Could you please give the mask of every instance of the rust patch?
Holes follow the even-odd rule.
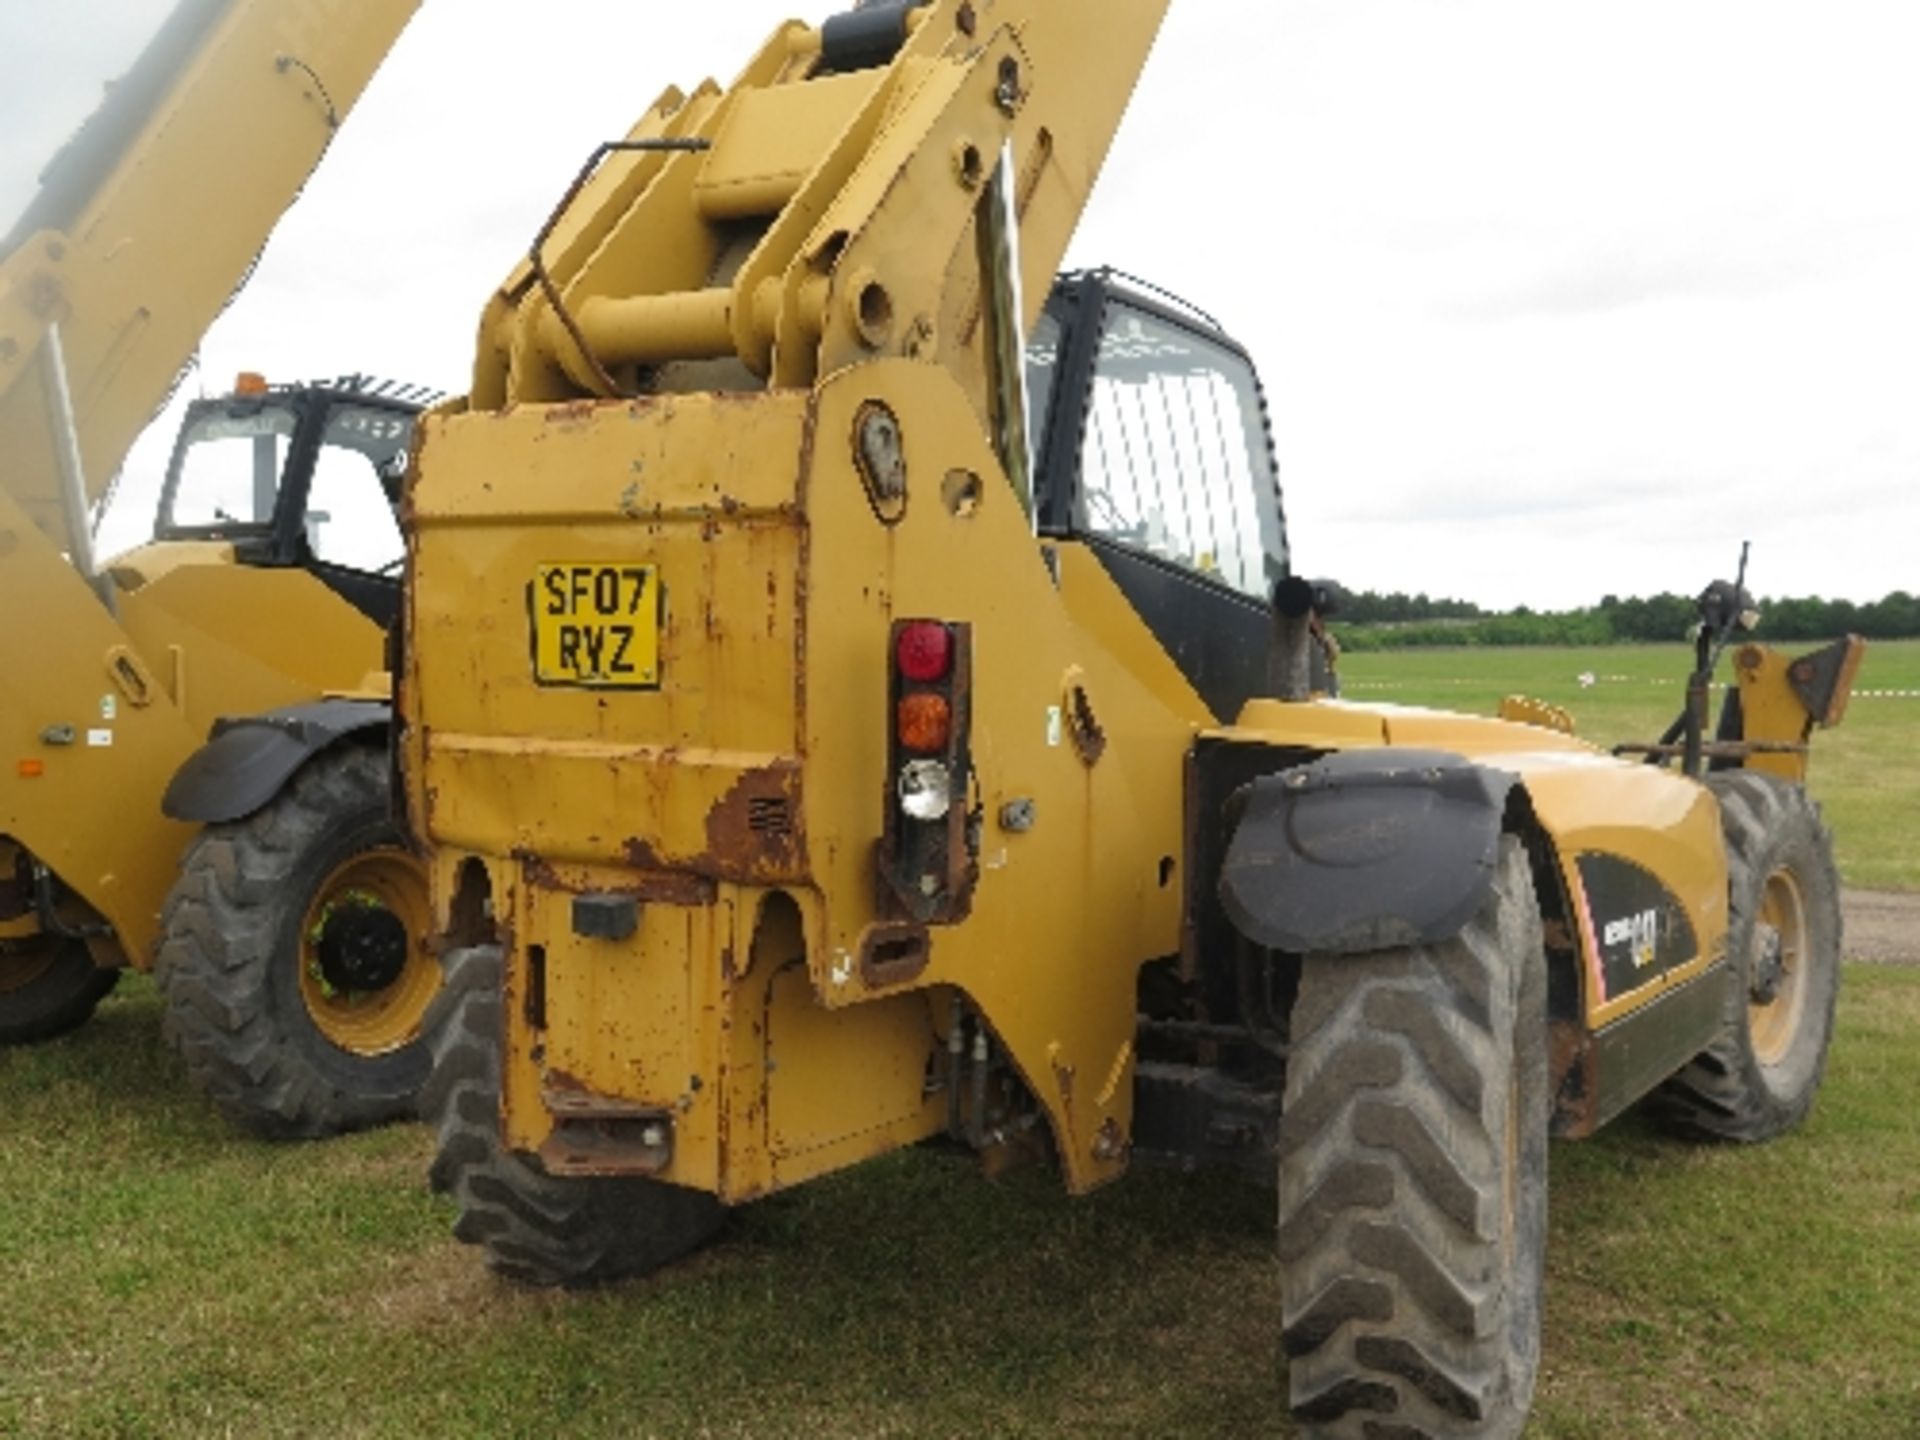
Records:
[[[623,842],[622,849],[628,864],[639,870],[660,870],[669,868],[666,862],[649,842],[637,837],[630,837]]]
[[[619,884],[585,887],[566,880],[543,856],[518,849],[512,855],[521,865],[528,886],[561,893],[582,893],[586,887],[603,894],[631,897],[640,902],[687,906],[711,905],[716,897],[715,880],[697,870],[667,862],[644,841],[634,838],[622,843],[627,863],[637,872]]]
[[[807,735],[808,704],[808,607],[810,596],[811,530],[810,495],[813,479],[818,416],[818,398],[805,407],[794,492],[795,512],[799,519],[796,564],[793,575],[794,635],[794,712],[797,736]]]
[[[520,863],[524,882],[530,887],[558,891],[568,888],[548,861],[536,853],[522,849],[516,849],[510,853],[513,859]]]
[[[909,982],[924,972],[930,961],[930,936],[926,927],[915,924],[877,924],[866,927],[858,941],[858,967],[863,980],[869,989],[880,989]]]
[[[712,904],[717,896],[715,882],[703,876],[682,871],[652,871],[635,876],[629,884],[613,887],[612,893],[631,896],[640,902],[685,906],[703,906]]]
[[[665,1107],[610,1097],[594,1091],[577,1077],[554,1067],[543,1072],[541,1098],[555,1125],[538,1151],[541,1161],[552,1174],[653,1175],[663,1172],[671,1162],[673,1119]]]
[[[1076,680],[1068,688],[1068,734],[1073,740],[1073,753],[1090,766],[1097,764],[1101,756],[1106,754],[1106,730],[1092,711],[1092,698],[1087,691],[1087,686]]]
[[[806,879],[805,840],[802,823],[800,766],[790,760],[744,773],[732,788],[711,809],[707,817],[707,853],[695,867],[716,877],[749,882],[786,881]]]
[[[1103,1163],[1112,1163],[1124,1160],[1130,1149],[1130,1142],[1115,1119],[1109,1117],[1101,1124],[1092,1146],[1093,1159]]]
[[[485,944],[501,944],[502,931],[497,915],[491,911],[491,882],[484,863],[476,857],[468,857],[457,866],[454,892],[448,902],[445,930],[430,937],[427,945],[435,955],[444,955],[454,950]]]
[[[1552,1020],[1549,1025],[1549,1085],[1555,1100],[1550,1132],[1561,1138],[1583,1138],[1592,1134],[1596,1127],[1596,1056],[1590,1038],[1582,1024],[1569,1020]]]
[[[590,399],[579,399],[542,408],[541,417],[543,424],[554,426],[578,426],[590,422],[603,402]]]
[[[1048,1059],[1058,1096],[1057,1108],[1048,1106],[1058,1153],[1066,1169],[1066,1157],[1077,1155],[1081,1144],[1077,1127],[1074,1100],[1077,1072],[1073,1064],[1061,1058],[1061,1046],[1056,1042],[1048,1046]],[[1100,1182],[1097,1177],[1079,1186],[1069,1185],[1076,1193]]]
[[[1075,1068],[1070,1064],[1054,1059],[1051,1063],[1063,1113],[1070,1116],[1073,1106],[1073,1097],[1075,1077]]]

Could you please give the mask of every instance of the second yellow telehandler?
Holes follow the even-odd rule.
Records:
[[[137,62],[48,168],[35,195],[0,243],[0,804],[0,1045],[45,1039],[84,1022],[123,968],[158,968],[168,1003],[167,1031],[223,1110],[266,1135],[313,1135],[408,1114],[427,1067],[421,1021],[441,970],[424,943],[425,873],[388,811],[386,628],[397,612],[401,541],[393,510],[423,392],[360,381],[278,388],[258,382],[190,407],[149,541],[104,566],[94,557],[93,527],[130,445],[167,396],[416,6],[410,0],[177,0]]]

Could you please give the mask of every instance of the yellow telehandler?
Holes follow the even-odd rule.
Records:
[[[93,516],[135,436],[160,406],[417,5],[410,0],[179,0],[135,65],[46,171],[37,194],[0,245],[0,742],[0,1044],[40,1040],[84,1022],[124,966],[158,967],[167,1002],[166,1031],[222,1109],[266,1135],[313,1135],[410,1114],[428,1062],[419,1026],[441,972],[425,941],[425,873],[390,814],[384,634],[397,609],[401,540],[393,510],[423,392],[359,380],[286,388],[257,382],[189,409],[150,541],[102,569],[93,556]]]
[[[731,86],[669,92],[591,162],[484,316],[471,395],[425,416],[409,490],[401,744],[409,818],[428,848],[435,942],[449,957],[426,1102],[439,1130],[433,1178],[500,1273],[536,1284],[588,1284],[659,1267],[715,1234],[727,1210],[900,1147],[947,1136],[991,1165],[1044,1156],[1074,1193],[1115,1181],[1134,1163],[1234,1170],[1278,1186],[1289,1403],[1314,1436],[1514,1436],[1524,1422],[1539,1362],[1548,1134],[1584,1136],[1649,1093],[1689,1133],[1761,1140],[1797,1122],[1815,1094],[1834,1010],[1840,917],[1828,837],[1801,786],[1810,728],[1839,719],[1857,643],[1791,663],[1741,640],[1733,698],[1709,726],[1712,664],[1749,618],[1737,585],[1708,591],[1686,716],[1642,757],[1600,753],[1537,702],[1495,719],[1324,699],[1311,681],[1314,632],[1329,593],[1293,567],[1263,395],[1248,355],[1206,314],[1119,274],[1054,275],[1161,19],[1165,0],[886,0],[775,33]]]

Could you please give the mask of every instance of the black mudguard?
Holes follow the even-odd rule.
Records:
[[[1236,928],[1257,945],[1297,953],[1356,953],[1448,939],[1462,930],[1491,889],[1507,795],[1517,779],[1511,773],[1475,766],[1459,755],[1438,751],[1384,748],[1336,754],[1256,780],[1236,794],[1227,811],[1240,814],[1219,881],[1220,900]]]
[[[179,768],[162,799],[163,813],[172,819],[206,824],[243,819],[271,801],[298,769],[318,754],[352,735],[391,727],[392,705],[384,701],[341,700],[311,702],[254,716],[221,719],[215,722],[209,741]]]

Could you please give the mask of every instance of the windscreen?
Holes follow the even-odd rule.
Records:
[[[1109,306],[1091,390],[1081,451],[1081,488],[1088,530],[1215,580],[1262,599],[1287,562],[1275,473],[1260,395],[1245,357],[1159,316],[1114,301]]]
[[[275,510],[280,480],[298,423],[298,415],[288,406],[259,401],[198,409],[186,422],[163,501],[162,526],[177,529],[206,530],[270,525]]]

